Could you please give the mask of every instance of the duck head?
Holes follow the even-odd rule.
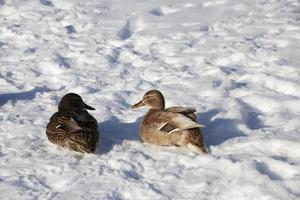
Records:
[[[69,93],[65,95],[64,95],[61,100],[59,104],[58,109],[60,112],[63,111],[78,111],[86,109],[89,110],[94,110],[96,109],[86,104],[78,94],[73,93]]]
[[[142,100],[135,104],[131,106],[131,109],[139,108],[140,107],[147,106],[151,108],[152,109],[156,109],[163,110],[165,107],[165,101],[163,96],[161,92],[157,90],[151,90],[147,92],[146,92],[142,99]]]

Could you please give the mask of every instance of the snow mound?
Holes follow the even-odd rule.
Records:
[[[124,1],[68,0],[0,0],[0,192],[0,199],[73,199],[103,199],[107,200],[126,199],[219,199],[273,199],[300,199],[300,56],[299,0],[278,1],[252,0],[184,0],[180,1],[160,0],[146,1],[130,0]],[[211,153],[206,156],[199,156],[183,148],[171,147],[159,147],[141,143],[138,134],[141,117],[147,110],[130,111],[129,106],[138,100],[149,89],[159,89],[164,95],[168,106],[192,106],[196,108],[199,123],[204,125],[203,132],[206,144]],[[48,142],[45,132],[45,127],[50,117],[56,110],[60,98],[67,92],[78,92],[88,104],[97,110],[90,113],[99,121],[100,141],[96,155],[82,155],[62,149]]]

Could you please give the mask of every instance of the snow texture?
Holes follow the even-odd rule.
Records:
[[[121,200],[125,199],[166,200],[176,199],[195,200],[249,199],[283,200],[300,198],[300,43],[300,2],[296,0],[115,0],[25,0],[0,0],[0,200],[21,199],[65,200],[86,199]],[[149,89],[159,89],[165,95],[167,106],[195,106],[199,122],[205,126],[203,130],[206,144],[211,153],[206,156],[199,156],[183,148],[171,147],[159,147],[141,143],[138,134],[140,120],[146,109],[130,111],[129,106],[138,101]],[[45,132],[45,127],[50,117],[56,110],[60,98],[67,92],[75,92],[81,95],[86,102],[97,109],[92,113],[99,122],[100,140],[96,154],[82,155],[60,148],[48,142]]]

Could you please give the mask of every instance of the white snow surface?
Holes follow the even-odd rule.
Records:
[[[0,199],[53,199],[73,200],[78,199],[131,200],[209,200],[236,199],[275,200],[300,199],[300,4],[297,0],[120,0],[0,0]],[[141,143],[138,135],[140,120],[146,109],[131,111],[128,107],[135,103],[150,89],[159,89],[164,95],[168,106],[194,106],[197,110],[198,122],[206,126],[203,131],[209,155],[199,156],[183,148],[171,147],[159,147]],[[45,128],[50,116],[56,111],[60,97],[69,92],[75,92],[81,95],[86,102],[97,109],[91,112],[99,122],[100,140],[96,154],[81,155],[58,147],[47,140]]]

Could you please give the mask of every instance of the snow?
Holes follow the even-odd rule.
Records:
[[[300,48],[300,4],[298,0],[183,0],[179,1],[165,0],[116,0],[112,1],[82,0],[0,0],[0,199],[102,199],[106,200],[125,199],[277,199],[300,199],[300,193]],[[199,156],[185,149],[174,147],[160,147],[140,143],[138,133],[140,121],[145,109],[130,111],[129,107],[140,99],[146,91],[152,89],[159,89],[164,95],[168,106],[195,106],[199,122],[204,125],[203,131],[206,144],[210,151],[209,155]],[[100,140],[96,154],[82,155],[60,148],[48,142],[45,132],[45,127],[51,115],[56,111],[60,98],[67,92],[77,92],[90,105],[96,108],[92,113],[99,122]]]

